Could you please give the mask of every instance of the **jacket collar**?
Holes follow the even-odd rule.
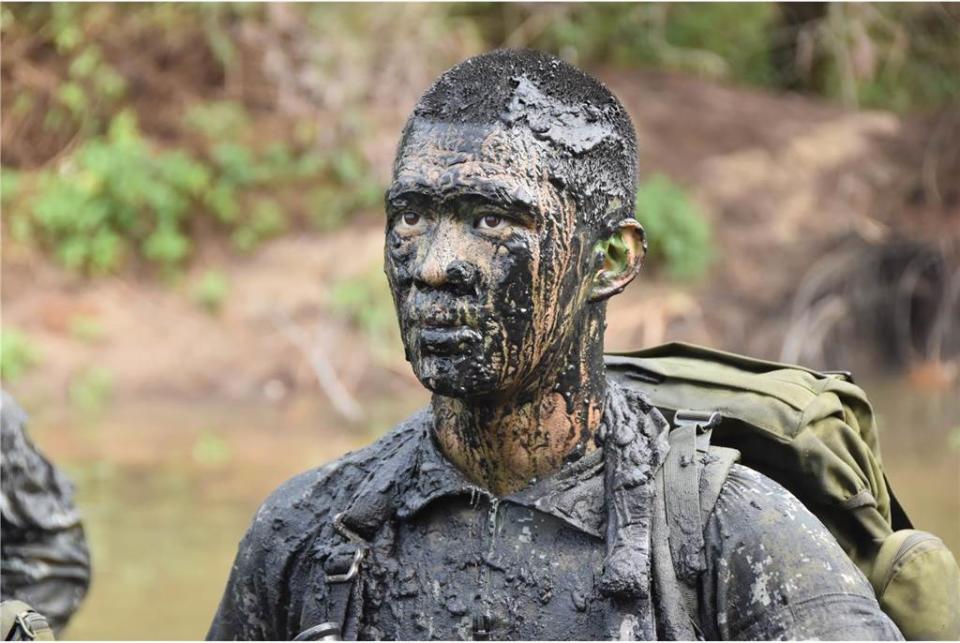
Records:
[[[579,530],[598,538],[603,537],[606,514],[604,508],[603,449],[597,449],[582,458],[567,464],[548,478],[534,482],[523,489],[500,499],[553,515]],[[439,498],[460,495],[493,499],[494,495],[472,483],[442,454],[433,436],[432,415],[425,414],[430,421],[421,425],[418,444],[406,469],[407,475],[400,481],[396,516],[403,520],[409,518]]]

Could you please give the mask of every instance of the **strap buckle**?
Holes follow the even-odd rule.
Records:
[[[366,549],[361,547],[356,550],[350,566],[346,572],[342,574],[325,575],[328,583],[341,583],[350,581],[356,576],[359,570],[360,564],[366,553]]]
[[[17,624],[29,640],[36,640],[38,636],[35,626],[43,628],[48,628],[46,620],[42,615],[32,609],[18,613],[15,620]]]
[[[359,570],[360,564],[367,552],[369,547],[369,543],[359,535],[347,527],[343,522],[344,512],[334,515],[333,523],[335,530],[350,541],[358,546],[348,570],[342,574],[327,575],[327,581],[330,583],[342,583],[352,580],[357,574]]]
[[[721,414],[716,411],[697,411],[689,409],[681,409],[676,411],[674,418],[674,423],[676,426],[689,425],[694,425],[700,433],[716,427],[720,422],[722,418]]]

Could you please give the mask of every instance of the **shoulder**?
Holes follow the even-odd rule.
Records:
[[[381,472],[392,464],[398,469],[400,460],[417,444],[429,418],[429,412],[421,411],[397,426],[380,439],[365,448],[349,453],[330,463],[295,476],[276,489],[260,507],[240,544],[220,606],[208,633],[208,639],[284,639],[297,632],[305,591],[315,579],[313,565],[337,539],[333,526],[333,518],[348,506],[373,471]]]
[[[781,638],[810,638],[879,639],[898,638],[898,631],[880,609],[868,580],[846,555],[824,525],[788,490],[763,474],[744,466],[734,465],[730,470],[705,529],[707,568],[705,594],[716,611],[717,634],[722,638],[776,639]]]
[[[259,508],[251,526],[251,532],[267,532],[274,541],[278,535],[307,533],[324,523],[332,521],[334,515],[346,508],[365,479],[375,470],[382,470],[390,465],[399,466],[398,462],[419,439],[430,417],[429,409],[423,409],[399,424],[378,440],[363,448],[345,455],[325,465],[302,473],[288,480],[275,490]]]
[[[71,529],[80,526],[80,517],[73,504],[73,486],[62,472],[43,456],[31,440],[27,431],[27,414],[6,391],[0,390],[0,468],[2,480],[0,499],[0,511],[5,519],[18,528],[35,531],[52,532]]]
[[[798,514],[815,519],[798,499],[784,487],[765,475],[744,465],[734,464],[730,469],[721,489],[714,514],[720,517],[726,517],[725,513],[741,511],[745,504],[755,511],[772,511],[795,523]],[[749,514],[750,518],[741,522],[745,529],[764,521],[757,521],[758,515]]]
[[[817,551],[823,562],[814,566],[829,572],[834,570],[829,561],[834,557],[857,572],[849,584],[851,589],[872,597],[873,593],[869,586],[857,581],[863,580],[861,575],[847,558],[834,538],[815,515],[808,510],[791,492],[770,478],[748,467],[736,464],[731,467],[722,487],[713,512],[707,522],[707,527],[713,547],[752,557],[760,556],[760,562],[770,558],[782,569],[789,563],[807,563],[809,551]]]

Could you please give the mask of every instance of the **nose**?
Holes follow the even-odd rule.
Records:
[[[441,261],[423,261],[415,276],[415,280],[418,285],[430,287],[438,289],[448,287],[459,289],[472,289],[476,282],[477,269],[465,261],[459,260],[453,260],[443,266]]]
[[[459,257],[460,244],[454,235],[442,232],[434,238],[423,259],[414,274],[414,279],[418,286],[439,289],[446,288],[461,290],[473,291],[478,277],[478,272],[475,266]]]

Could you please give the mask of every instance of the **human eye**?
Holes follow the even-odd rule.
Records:
[[[413,210],[404,210],[397,215],[394,220],[394,227],[398,232],[406,234],[412,234],[422,231],[425,227],[426,221],[426,217],[422,214]]]
[[[494,230],[500,228],[506,227],[507,222],[503,217],[497,214],[487,213],[477,217],[474,222],[474,227],[483,230]]]

